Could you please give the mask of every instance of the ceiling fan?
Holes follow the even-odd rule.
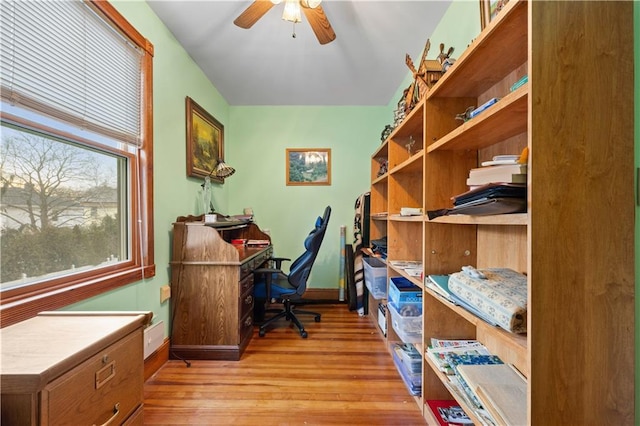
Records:
[[[282,19],[295,23],[301,22],[300,10],[302,10],[317,38],[320,44],[326,44],[334,40],[336,36],[320,4],[322,0],[285,0],[285,6]],[[252,26],[275,5],[281,3],[283,0],[256,0],[234,20],[234,24],[242,28],[248,29]]]

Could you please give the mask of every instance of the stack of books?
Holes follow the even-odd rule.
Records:
[[[476,340],[447,340],[431,339],[431,345],[427,350],[427,356],[442,372],[446,374],[449,380],[445,385],[456,399],[465,403],[472,410],[474,415],[490,424],[526,424],[526,399],[527,385],[526,380],[511,364],[506,364],[496,355],[490,353],[486,347]]]
[[[494,165],[483,166],[478,168],[470,169],[469,176],[466,182],[469,187],[473,188],[491,183],[527,183],[527,164],[516,163],[517,159],[511,162],[498,163]]]

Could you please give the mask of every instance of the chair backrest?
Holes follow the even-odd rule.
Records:
[[[318,217],[316,221],[315,227],[306,238],[304,242],[305,252],[300,256],[291,264],[288,276],[288,281],[296,290],[296,294],[303,295],[306,290],[308,278],[324,237],[331,212],[330,206],[326,206],[323,217]]]

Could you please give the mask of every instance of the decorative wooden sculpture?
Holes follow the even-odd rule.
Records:
[[[430,48],[430,40],[428,39],[425,46],[417,71],[410,56],[407,54],[405,60],[406,64],[413,74],[414,81],[409,87],[405,99],[405,109],[406,113],[412,110],[416,103],[420,101],[425,96],[427,92],[439,79],[443,72],[442,62],[439,60],[428,60],[426,57]],[[441,44],[441,53],[444,48],[444,44]],[[454,48],[449,48],[451,53]]]

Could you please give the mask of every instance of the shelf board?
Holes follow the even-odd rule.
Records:
[[[371,184],[373,185],[386,182],[386,181],[388,177],[388,173],[386,173],[382,175],[373,180]]]
[[[376,160],[381,159],[387,159],[388,157],[388,140],[385,140],[372,155],[372,159]]]
[[[526,226],[528,223],[528,213],[515,213],[513,214],[494,215],[484,216],[458,215],[451,215],[443,216],[430,220],[425,216],[425,221],[433,223],[461,224],[478,225],[517,225]]]
[[[431,89],[427,94],[427,98],[440,97],[477,97],[500,81],[506,75],[526,62],[528,58],[528,40],[527,1],[511,0],[492,22],[486,27]]]
[[[391,269],[402,276],[403,277],[407,279],[413,284],[417,286],[422,289],[424,289],[424,285],[422,280],[418,277],[409,275],[404,271],[404,269],[394,267],[394,266],[389,263],[387,264],[390,270]]]
[[[403,216],[399,214],[392,214],[388,217],[390,221],[407,222],[423,222],[427,216],[421,215],[407,216]]]
[[[389,136],[387,140],[402,139],[416,133],[422,134],[422,130],[423,123],[422,114],[424,109],[425,99],[423,98],[407,115],[404,119],[392,132]]]
[[[457,150],[478,149],[486,147],[508,138],[527,131],[527,102],[529,85],[525,84],[501,99],[495,104],[476,117],[464,123],[440,139],[428,146],[427,150],[429,153],[438,150]]]
[[[382,220],[386,221],[388,217],[388,213],[386,212],[382,212],[378,213],[374,213],[370,214],[370,218],[374,220]]]
[[[379,255],[373,252],[373,250],[369,247],[363,247],[362,249],[361,247],[361,252],[367,256],[376,258],[382,262],[386,264],[386,259],[383,258]]]
[[[414,154],[406,160],[394,167],[389,171],[389,174],[404,173],[413,173],[418,172],[422,173],[422,160],[424,156],[424,150],[422,149]]]

